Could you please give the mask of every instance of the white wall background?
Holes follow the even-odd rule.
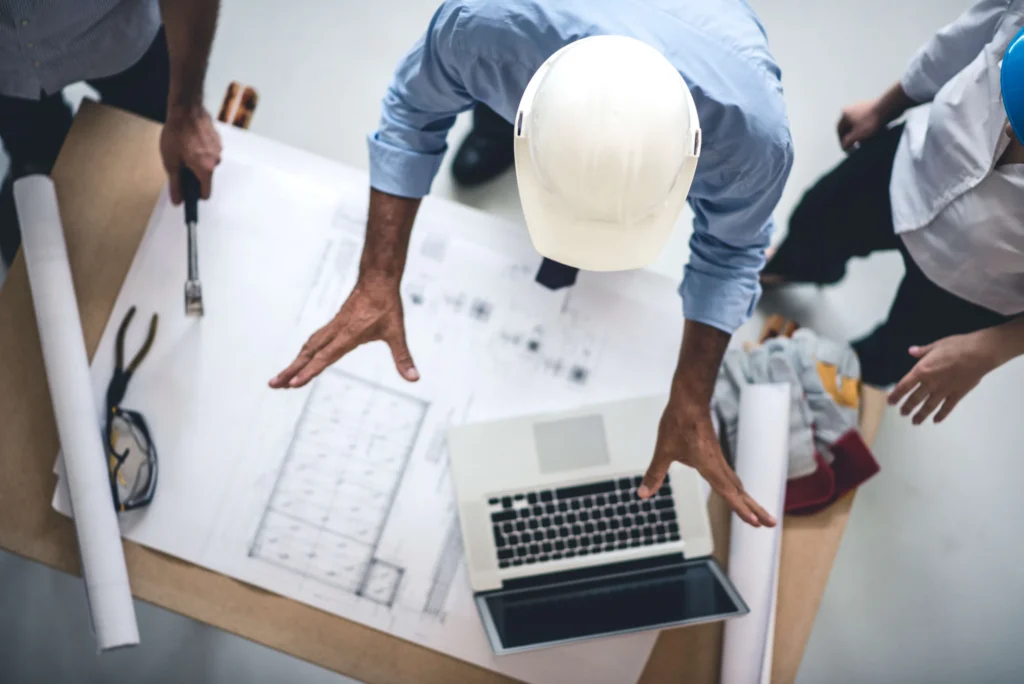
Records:
[[[1024,363],[1012,363],[984,381],[942,426],[914,427],[894,413],[887,415],[875,448],[883,471],[860,492],[806,655],[799,681],[803,684],[867,682],[1014,682],[1023,679],[1024,583],[1016,573],[1024,563],[1019,527],[1024,515],[1018,489],[1024,480],[1019,388],[1024,385]],[[208,79],[208,104],[214,110],[229,80],[256,85],[261,95],[252,131],[365,169],[365,134],[376,126],[379,101],[395,63],[425,26],[438,0],[290,0],[226,0]],[[343,682],[343,678],[151,606],[138,605],[145,646],[99,658],[93,653],[80,582],[5,554],[0,554],[0,682]],[[790,184],[776,215],[781,227],[806,186],[842,157],[833,129],[842,105],[878,94],[896,78],[916,46],[970,4],[968,0],[815,0],[751,0],[767,26],[773,49],[782,67],[797,156]],[[765,300],[764,308],[791,314],[825,334],[847,338],[864,333],[883,317],[902,273],[898,258],[885,255],[854,263],[842,285],[829,289],[800,288]],[[511,174],[482,190],[455,192],[444,169],[434,187],[435,192],[521,221]],[[655,266],[660,271],[677,277],[686,249],[677,238]],[[463,116],[451,139],[455,145],[469,124]]]

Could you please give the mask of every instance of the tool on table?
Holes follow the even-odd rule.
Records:
[[[117,512],[132,510],[146,506],[152,501],[157,481],[157,452],[147,424],[141,413],[121,407],[129,381],[151,348],[157,331],[158,318],[155,313],[151,319],[147,336],[142,346],[131,361],[125,366],[124,344],[126,332],[137,308],[132,306],[126,314],[117,333],[115,351],[115,368],[106,394],[106,426],[105,433],[111,491]]]
[[[198,179],[192,171],[186,167],[182,167],[180,174],[180,184],[185,210],[185,218],[188,236],[188,277],[186,281],[184,290],[186,314],[192,316],[203,316],[202,288],[198,273],[198,261],[196,235],[196,226],[198,219],[198,203],[200,196],[200,184]]]

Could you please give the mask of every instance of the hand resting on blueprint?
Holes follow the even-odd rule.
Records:
[[[407,345],[400,289],[412,227],[420,203],[419,199],[404,198],[371,189],[366,236],[356,285],[334,318],[310,337],[292,363],[269,382],[270,388],[298,388],[307,384],[328,367],[359,346],[373,341],[382,341],[389,345],[399,374],[409,382],[417,381],[419,377]]]

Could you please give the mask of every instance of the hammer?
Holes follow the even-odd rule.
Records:
[[[184,289],[185,311],[187,315],[201,317],[203,313],[202,288],[198,273],[198,262],[196,238],[196,226],[198,218],[198,204],[201,190],[199,181],[192,171],[186,167],[182,167],[180,174],[180,184],[185,210],[185,219],[187,228],[188,250],[188,277],[185,283]]]

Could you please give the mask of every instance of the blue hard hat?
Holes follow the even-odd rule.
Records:
[[[1024,140],[1024,27],[1012,39],[1005,53],[1002,63],[1000,77],[1000,85],[1004,107],[1010,123],[1018,139]]]

